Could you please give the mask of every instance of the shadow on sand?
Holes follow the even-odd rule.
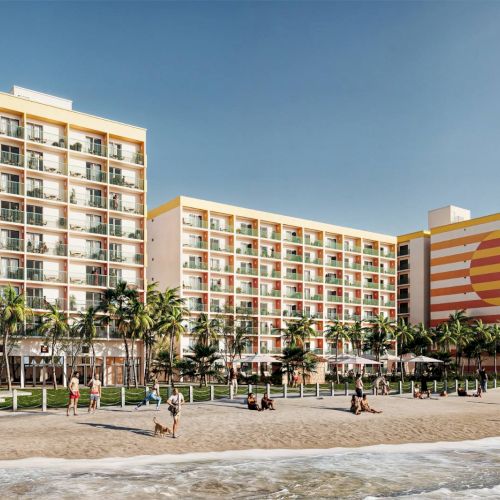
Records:
[[[148,436],[152,436],[154,431],[150,431],[142,429],[124,426],[115,425],[109,424],[89,423],[83,422],[79,422],[79,425],[85,425],[90,426],[96,428],[112,430],[123,431],[134,433],[139,435]]]

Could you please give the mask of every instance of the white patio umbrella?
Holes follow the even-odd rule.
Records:
[[[406,360],[405,361],[405,362],[412,363],[444,363],[441,360],[424,356],[419,356]]]
[[[264,354],[254,354],[242,358],[238,360],[235,360],[235,362],[240,363],[278,363],[282,362],[278,359],[274,357]]]
[[[328,359],[330,363],[347,364],[370,365],[378,365],[382,364],[372,359],[364,358],[359,356],[345,355],[340,355],[337,360],[334,356],[329,356]]]
[[[380,358],[381,361],[400,361],[400,357],[392,354],[387,353],[387,354],[382,355]]]

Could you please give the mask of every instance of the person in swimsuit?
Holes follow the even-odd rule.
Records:
[[[364,387],[362,379],[361,374],[356,375],[355,388],[356,395],[359,399],[360,398],[363,396],[363,389]]]
[[[176,439],[176,432],[178,429],[179,424],[182,405],[184,404],[184,399],[183,394],[179,392],[177,388],[174,388],[172,394],[168,400],[166,401],[169,406],[169,410],[173,418],[173,422],[172,437]]]
[[[146,404],[147,402],[152,400],[157,402],[156,403],[156,410],[159,411],[160,409],[160,405],[162,400],[160,394],[160,387],[157,379],[154,379],[154,383],[151,389],[147,394],[143,401],[142,401],[136,405],[135,410],[138,410],[141,406]]]
[[[364,394],[362,398],[360,403],[361,407],[361,411],[372,413],[382,413],[382,411],[376,410],[370,407],[369,403],[368,402],[366,394]]]
[[[90,401],[89,405],[88,412],[95,412],[98,406],[98,403],[101,396],[101,389],[102,385],[97,374],[96,373],[89,383],[90,391]]]
[[[262,410],[266,410],[267,409],[271,410],[275,410],[274,405],[274,400],[269,397],[268,392],[267,394],[266,392],[262,398],[261,403]]]
[[[67,416],[69,416],[69,412],[71,407],[73,407],[75,417],[77,414],[78,401],[80,397],[79,386],[79,372],[75,372],[72,377],[70,381],[69,388],[69,399],[67,409]]]
[[[350,411],[356,415],[360,415],[361,411],[359,400],[356,396],[357,395],[352,395],[351,402],[351,406]]]
[[[255,396],[253,393],[250,393],[247,398],[247,406],[249,410],[254,410],[261,411],[261,408],[258,406],[256,397]]]

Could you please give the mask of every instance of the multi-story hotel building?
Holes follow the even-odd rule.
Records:
[[[396,237],[379,234],[180,196],[148,213],[148,282],[159,282],[161,287],[179,287],[193,317],[203,312],[213,316],[223,315],[234,318],[235,324],[247,327],[251,337],[247,353],[279,353],[284,345],[280,331],[290,319],[304,315],[315,319],[316,334],[308,342],[308,347],[317,354],[329,354],[335,348],[325,340],[324,329],[331,320],[367,322],[380,314],[396,320]],[[188,351],[191,340],[188,334],[180,342],[181,353]]]
[[[54,304],[71,316],[100,303],[104,290],[122,280],[144,295],[145,264],[144,260],[146,143],[146,133],[144,129],[72,110],[72,101],[20,88],[15,86],[10,93],[0,93],[0,205],[0,287],[9,283],[19,292],[24,294],[35,315],[25,327],[23,338],[11,350],[14,381],[22,384],[36,382],[46,376],[43,368],[49,354],[39,334],[41,316],[47,308],[47,303]],[[111,324],[98,330],[97,363],[105,384],[123,384],[124,362],[122,344]],[[85,355],[78,358],[77,367],[85,377],[91,360]],[[61,352],[59,376],[67,369],[66,353]]]

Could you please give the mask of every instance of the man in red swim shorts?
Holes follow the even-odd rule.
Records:
[[[77,415],[78,399],[80,398],[79,387],[79,372],[75,372],[72,377],[70,381],[69,388],[69,399],[67,409],[67,415],[68,417],[71,406],[73,406],[74,413],[75,417]]]

